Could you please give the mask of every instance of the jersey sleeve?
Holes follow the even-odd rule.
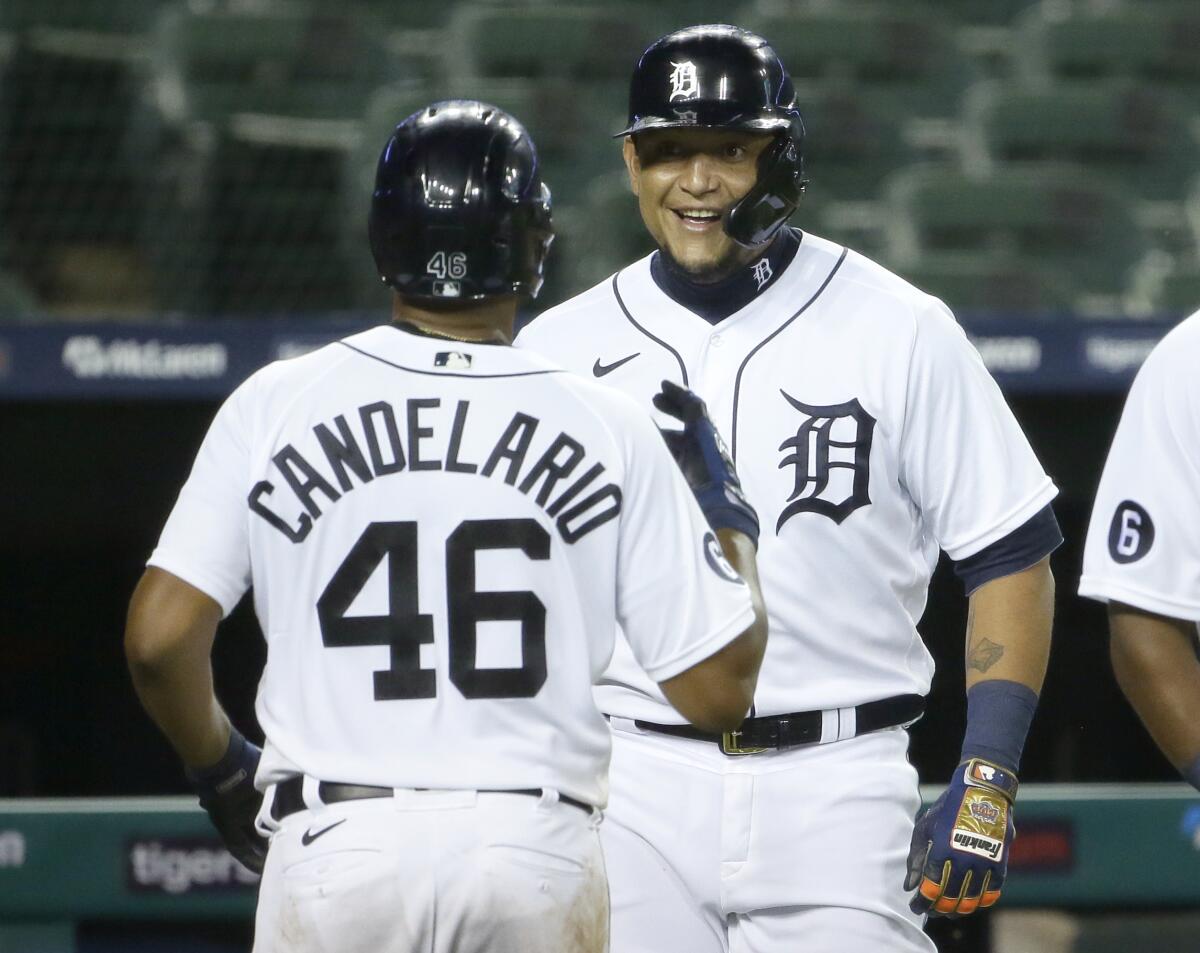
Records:
[[[699,663],[724,647],[752,623],[754,614],[749,588],[724,557],[717,539],[650,417],[631,404],[624,434],[627,466],[623,492],[617,572],[617,617],[637,661],[655,682],[662,682]]]
[[[1200,348],[1176,348],[1170,340],[1162,342],[1146,361],[1131,388],[1099,483],[1086,540],[1079,594],[1102,601],[1119,601],[1156,614],[1200,622],[1200,388],[1195,377]]]
[[[204,592],[220,604],[224,616],[230,612],[251,585],[247,506],[249,462],[249,443],[245,409],[250,381],[232,394],[217,413],[201,445],[188,478],[180,493],[147,565],[160,567]]]
[[[909,370],[902,440],[902,482],[920,511],[925,528],[953,561],[970,557],[1022,526],[1050,502],[1057,493],[975,347],[943,304],[934,301],[918,317]]]

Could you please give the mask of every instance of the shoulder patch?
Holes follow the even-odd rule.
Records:
[[[1155,534],[1155,527],[1147,510],[1133,500],[1125,500],[1118,505],[1111,522],[1108,537],[1108,548],[1111,559],[1120,564],[1132,563],[1145,557],[1153,545]]]

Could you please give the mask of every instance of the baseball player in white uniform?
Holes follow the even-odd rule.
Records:
[[[752,565],[757,523],[698,397],[668,382],[656,405],[677,420],[671,442],[695,495],[648,415],[627,398],[508,344],[520,295],[537,293],[551,236],[549,200],[529,137],[514,118],[484,103],[452,101],[432,105],[400,123],[380,158],[369,231],[380,274],[394,289],[394,321],[254,373],[219,410],[132,601],[125,645],[138,694],[183,759],[202,802],[237,858],[262,873],[255,951],[365,953],[599,953],[607,949],[607,887],[597,834],[611,737],[590,690],[611,656],[618,621],[644,675],[688,718],[718,732],[740,724],[750,704],[767,632]],[[217,626],[250,586],[269,652],[256,703],[266,742],[261,752],[230,725],[213,692],[209,655]]]
[[[517,342],[648,403],[660,379],[671,378],[703,395],[763,523],[758,562],[772,632],[751,716],[738,731],[720,737],[681,722],[622,641],[596,694],[614,734],[610,805],[602,835],[613,897],[613,953],[843,953],[933,949],[922,928],[926,912],[957,916],[996,902],[1006,868],[1020,756],[1047,662],[1054,590],[1047,556],[1062,541],[1050,504],[1056,492],[976,352],[945,306],[856,252],[784,224],[801,199],[803,126],[785,68],[763,39],[730,26],[701,26],[667,35],[645,51],[634,72],[623,149],[633,191],[658,251],[538,318],[523,330]],[[948,553],[971,598],[966,650],[968,722],[961,763],[945,793],[913,829],[920,802],[905,727],[919,717],[935,666],[916,630],[939,551]]]
[[[1107,603],[1111,633],[1110,652],[1116,679],[1162,751],[1188,781],[1200,790],[1200,662],[1197,658],[1197,627],[1200,623],[1200,372],[1200,311],[1169,332],[1146,359],[1132,386],[1097,491],[1086,543],[1079,593]]]

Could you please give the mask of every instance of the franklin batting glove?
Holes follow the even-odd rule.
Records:
[[[952,917],[966,915],[995,904],[1000,896],[1008,862],[1008,853],[1015,835],[1013,805],[1019,783],[1014,772],[982,759],[971,759],[960,764],[948,788],[919,819],[914,830],[904,889],[919,888],[909,904],[913,912]]]
[[[694,392],[664,379],[661,392],[653,397],[654,406],[661,412],[684,423],[683,431],[662,431],[663,437],[692,490],[703,513],[714,530],[729,529],[744,533],[757,548],[760,529],[757,513],[744,496],[734,465],[708,414],[704,401]]]
[[[262,751],[233,728],[226,752],[217,764],[199,771],[187,769],[186,774],[198,796],[200,804],[208,814],[230,853],[250,871],[261,874],[267,853],[267,841],[256,829],[255,820],[264,796],[253,785]]]

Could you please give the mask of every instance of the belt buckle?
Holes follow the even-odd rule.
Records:
[[[727,755],[750,755],[767,751],[767,747],[743,747],[740,743],[739,739],[743,732],[738,730],[723,733],[720,744],[722,752]]]

